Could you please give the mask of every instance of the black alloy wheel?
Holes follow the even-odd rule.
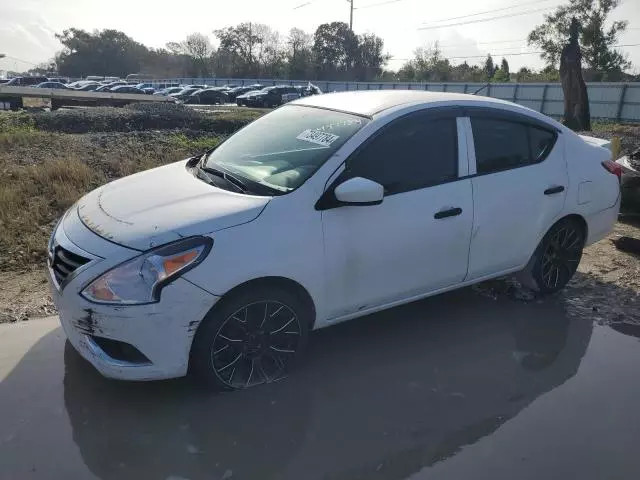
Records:
[[[306,345],[310,320],[303,303],[294,295],[289,292],[266,288],[264,292],[244,292],[225,302],[222,308],[214,311],[210,317],[205,319],[196,337],[192,354],[192,365],[198,374],[217,389],[224,390],[242,389],[266,383],[270,383],[283,378],[296,361]]]
[[[575,273],[580,262],[585,242],[585,232],[581,223],[573,219],[567,219],[556,224],[545,236],[538,249],[536,260],[532,274],[538,290],[542,293],[553,293],[563,288],[571,279]]]

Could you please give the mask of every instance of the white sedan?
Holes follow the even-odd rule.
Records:
[[[179,377],[192,370],[208,383],[220,389],[239,389],[281,378],[303,351],[310,331],[401,304],[518,271],[522,279],[541,294],[561,290],[576,271],[584,246],[603,238],[610,231],[619,211],[619,168],[596,139],[581,137],[545,115],[508,102],[459,94],[406,91],[373,91],[321,95],[299,99],[258,119],[206,154],[117,180],[86,195],[66,213],[52,235],[49,247],[49,266],[52,291],[65,332],[73,346],[106,377],[139,380]]]

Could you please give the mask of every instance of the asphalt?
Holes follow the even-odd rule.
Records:
[[[569,318],[562,296],[542,301],[493,300],[467,288],[313,333],[306,361],[286,380],[241,392],[214,394],[201,389],[192,379],[147,383],[126,383],[103,379],[67,343],[55,317],[0,327],[0,478],[5,479],[352,479],[609,479],[640,479],[640,458],[637,441],[640,434],[640,341],[640,326],[602,326],[585,317]]]

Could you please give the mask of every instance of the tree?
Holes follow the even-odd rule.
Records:
[[[383,54],[384,43],[381,38],[373,34],[363,34],[358,37],[358,44],[355,62],[355,80],[362,81],[373,80],[381,76],[384,66],[391,57],[387,54]]]
[[[415,50],[413,59],[406,63],[399,71],[399,76],[402,81],[423,81],[428,82],[439,81],[444,82],[453,80],[453,69],[450,64],[449,60],[443,57],[438,42],[436,42],[430,47],[420,47]]]
[[[56,34],[56,38],[61,42],[64,48],[56,56],[55,60],[61,75],[78,77],[89,75],[103,75],[123,77],[131,73],[139,73],[142,58],[148,53],[148,49],[143,45],[135,41],[120,31],[108,29],[91,33],[81,29],[71,28],[60,34]]]
[[[286,53],[281,35],[270,27],[263,24],[254,24],[253,32],[258,39],[255,55],[257,70],[257,76],[275,78],[283,76],[285,72],[285,63]]]
[[[262,39],[256,34],[256,24],[249,22],[242,23],[234,27],[229,27],[213,31],[220,42],[219,52],[220,54],[219,60],[225,60],[228,65],[228,70],[227,74],[242,76],[256,76],[258,69],[256,63],[256,49]]]
[[[527,82],[533,75],[533,73],[529,68],[525,67],[521,67],[517,73],[516,76],[516,81],[519,82]]]
[[[484,64],[484,68],[483,68],[486,78],[486,79],[491,80],[493,77],[496,71],[493,60],[491,55],[489,54],[486,59]]]
[[[289,78],[296,79],[304,79],[311,78],[312,74],[313,52],[312,54],[313,42],[313,36],[297,28],[292,28],[286,41],[287,49],[286,57],[287,61],[287,69]]]
[[[506,58],[503,57],[502,61],[501,62],[501,70],[503,70],[508,75],[510,75],[510,71],[508,62],[507,62]]]
[[[571,19],[575,17],[580,25],[579,42],[583,59],[589,69],[599,73],[603,77],[613,78],[632,66],[626,57],[614,49],[614,45],[618,42],[618,38],[628,25],[628,21],[614,21],[609,28],[605,28],[605,24],[610,12],[619,5],[620,0],[569,0],[568,4],[560,6],[552,13],[545,16],[545,22],[531,31],[528,37],[528,43],[539,48],[544,52],[540,55],[549,66],[558,67],[561,52],[569,37]]]
[[[211,72],[211,57],[214,51],[210,41],[208,37],[200,33],[194,33],[187,36],[185,40],[181,42],[171,42],[167,43],[167,49],[175,55],[184,55],[188,57],[192,65],[192,71],[194,76],[209,76]]]
[[[509,66],[507,60],[503,57],[501,64],[501,68],[497,69],[494,75],[493,80],[496,82],[500,82],[504,83],[510,81],[510,75]]]
[[[352,69],[355,63],[358,52],[358,39],[345,22],[333,22],[322,24],[315,30],[314,39],[313,50],[317,76],[322,79],[349,79],[349,73]]]

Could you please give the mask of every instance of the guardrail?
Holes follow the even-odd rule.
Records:
[[[325,92],[341,91],[402,89],[467,93],[472,93],[488,85],[477,94],[510,101],[523,105],[550,116],[558,118],[563,115],[563,92],[560,83],[464,83],[422,83],[400,82],[360,82],[316,81],[311,81]],[[640,122],[640,83],[620,83],[587,83],[590,106],[591,118],[628,122]],[[266,86],[277,85],[307,85],[309,81],[248,78],[175,78],[171,79],[154,80],[152,83],[156,85],[163,83],[194,84],[204,84],[212,86],[220,86],[229,84],[248,85],[259,83]]]
[[[22,98],[44,98],[51,99],[53,110],[62,106],[81,105],[122,105],[135,102],[175,102],[172,98],[156,95],[121,93],[79,91],[59,89],[49,89],[29,87],[22,87],[4,86],[0,85],[0,110],[3,107],[2,103],[9,103],[10,107],[21,101]]]

